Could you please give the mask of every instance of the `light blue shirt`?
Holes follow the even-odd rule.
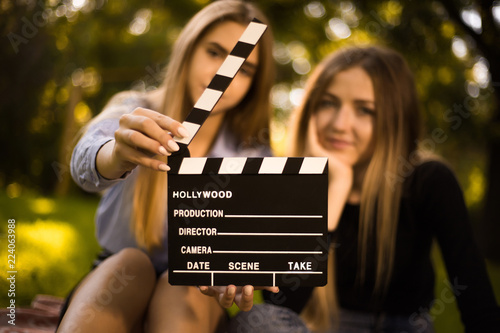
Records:
[[[97,209],[95,218],[96,226],[96,236],[100,245],[104,249],[114,253],[128,247],[139,247],[131,231],[130,222],[132,203],[133,189],[137,173],[135,169],[120,179],[110,180],[102,177],[96,170],[96,158],[98,150],[107,142],[114,139],[114,132],[119,128],[119,115],[132,112],[136,107],[147,107],[147,103],[139,94],[125,99],[118,104],[111,105],[106,108],[106,112],[112,112],[116,117],[105,119],[90,126],[77,144],[73,152],[71,160],[71,173],[74,180],[83,190],[90,192],[104,192]],[[208,157],[228,157],[245,156],[249,157],[264,156],[271,156],[271,150],[266,146],[260,146],[249,148],[244,148],[233,134],[223,125],[219,134]],[[156,269],[160,273],[168,269],[167,237],[164,238],[162,247],[153,253],[149,254]],[[166,236],[167,221],[164,226]]]

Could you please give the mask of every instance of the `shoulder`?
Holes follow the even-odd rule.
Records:
[[[145,93],[134,91],[123,91],[113,95],[104,108],[106,109],[114,107],[119,107],[128,106],[135,107],[142,106],[146,107],[150,104],[147,97]]]
[[[420,181],[431,182],[456,181],[456,177],[450,166],[446,163],[442,161],[438,160],[428,160],[423,162],[416,166],[413,172],[408,179],[415,178]]]
[[[94,118],[90,124],[90,126],[100,123],[105,122],[110,122],[112,123],[119,119],[122,114],[130,113],[138,107],[149,108],[151,104],[148,98],[145,93],[134,91],[124,91],[116,94],[112,96],[101,112]]]
[[[420,203],[439,202],[451,200],[458,200],[462,201],[463,196],[461,187],[455,174],[447,163],[439,160],[429,160],[423,162],[416,166],[413,171],[408,177],[405,182],[403,191],[404,196],[408,196]]]
[[[209,155],[209,157],[234,157],[238,156],[253,157],[265,157],[272,156],[272,152],[269,145],[260,144],[246,145],[238,139],[236,135],[230,130],[228,124],[224,123],[221,128],[215,142]]]
[[[138,107],[149,108],[150,103],[149,103],[148,99],[144,93],[133,91],[125,91],[113,95],[100,113],[87,124],[83,133],[89,134],[90,133],[96,132],[100,134],[104,131],[108,136],[118,128],[118,119],[124,114],[130,113]]]

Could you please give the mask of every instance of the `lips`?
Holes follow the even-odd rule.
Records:
[[[326,138],[326,142],[328,145],[329,146],[334,149],[345,149],[350,147],[353,146],[353,143],[349,141],[335,138]]]

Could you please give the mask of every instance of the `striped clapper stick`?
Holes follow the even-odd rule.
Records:
[[[182,124],[189,132],[191,136],[184,138],[174,137],[174,140],[180,145],[182,151],[192,141],[196,134],[227,88],[266,30],[268,26],[255,19],[247,27],[235,46],[225,60],[208,86],[204,91]]]
[[[223,158],[184,158],[178,168],[169,171],[168,190],[168,230],[169,282],[174,285],[244,285],[249,284],[257,286],[317,286],[326,284],[328,244],[327,239],[327,195],[328,189],[327,158],[323,157],[267,157],[261,158],[227,157]]]
[[[168,252],[169,282],[174,285],[242,285],[251,284],[257,286],[316,286],[326,284],[327,258],[328,249],[327,238],[327,158],[244,158],[189,158],[188,146],[266,29],[265,25],[254,19],[249,25],[183,123],[190,133],[188,138],[174,138],[181,148],[178,154],[174,154],[167,160],[171,169],[168,174]]]

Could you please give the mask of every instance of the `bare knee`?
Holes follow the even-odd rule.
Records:
[[[148,311],[148,326],[151,332],[214,332],[216,327],[222,322],[225,313],[214,298],[203,295],[196,287],[188,286],[173,286],[168,283],[168,274],[164,273],[159,279]],[[168,327],[168,330],[164,330]]]
[[[149,257],[141,250],[134,248],[126,248],[113,255],[112,257],[118,273],[122,275],[131,281],[133,281],[138,278],[142,283],[154,283],[156,276],[153,265]]]
[[[155,287],[156,276],[152,263],[146,254],[137,249],[125,249],[108,258],[89,274],[76,290],[67,312],[62,320],[60,328],[60,332],[73,332],[72,326],[81,327],[81,331],[97,331],[98,326],[103,331],[111,331],[116,332],[129,331],[138,324],[143,317],[151,297],[152,292]]]

